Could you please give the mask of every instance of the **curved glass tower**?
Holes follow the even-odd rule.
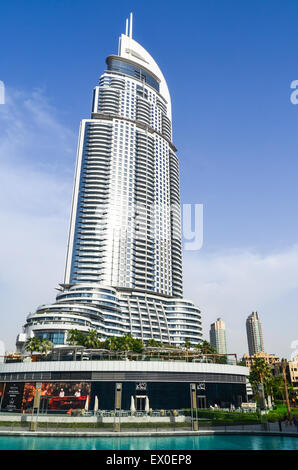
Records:
[[[103,338],[129,333],[145,341],[151,338],[176,345],[182,345],[188,338],[193,345],[201,341],[202,333],[200,311],[189,301],[183,300],[179,180],[179,165],[172,139],[172,127],[171,100],[166,81],[158,65],[148,52],[132,38],[132,17],[128,34],[128,22],[125,34],[120,36],[118,55],[107,56],[106,68],[93,92],[91,119],[82,120],[80,125],[68,247],[64,280],[54,304],[40,306],[35,313],[28,316],[24,331],[18,338],[17,345],[19,350],[28,336],[34,335],[48,338],[55,344],[65,344],[67,330],[76,328],[86,332],[91,328],[97,329]]]

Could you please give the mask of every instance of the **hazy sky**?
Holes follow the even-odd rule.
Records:
[[[181,171],[181,194],[183,203],[201,203],[204,207],[204,243],[200,252],[184,252],[184,274],[185,296],[195,301],[202,311],[205,338],[209,340],[209,324],[220,316],[226,323],[229,352],[247,353],[245,318],[256,309],[262,321],[266,351],[289,357],[292,353],[291,342],[298,339],[298,184],[298,106],[290,103],[291,82],[298,79],[298,0],[247,0],[163,1],[37,0],[2,0],[0,4],[0,78],[6,86],[6,103],[0,106],[0,305],[1,323],[0,338],[11,351],[28,312],[55,298],[55,286],[63,280],[79,120],[90,116],[92,90],[105,68],[106,55],[117,53],[119,35],[125,31],[125,20],[131,10],[134,14],[133,35],[155,58],[166,77],[172,98],[173,114],[173,140],[178,149]]]

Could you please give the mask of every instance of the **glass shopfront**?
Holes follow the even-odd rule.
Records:
[[[190,407],[190,384],[186,382],[124,382],[122,385],[122,409],[127,410],[131,410],[131,398],[133,396],[136,410],[144,410],[146,405],[146,396],[147,398],[147,407],[153,410],[181,409]],[[217,383],[201,383],[197,383],[197,402],[199,408],[208,408],[215,405],[222,408],[230,407],[231,404],[237,407],[247,400],[245,384]],[[91,389],[91,401],[90,406],[92,410],[95,397],[97,394],[99,405],[99,409],[108,410],[114,409],[115,382],[93,382]]]
[[[64,413],[69,413],[74,409],[82,409],[86,407],[86,402],[88,402],[88,408],[90,403],[91,383],[81,382],[77,383],[71,382],[56,382],[54,383],[42,383],[40,402],[40,413],[47,413],[55,412]],[[21,412],[23,413],[32,412],[34,398],[36,390],[36,382],[20,382],[18,383],[8,383],[3,386],[4,391],[1,403],[1,411],[12,412]]]
[[[60,381],[58,382],[43,382],[41,388],[40,413],[66,413],[71,414],[72,410],[77,409],[93,410],[96,396],[99,410],[114,410],[116,381],[74,382]],[[130,411],[133,405],[136,411],[162,410],[190,408],[190,383],[186,382],[132,382],[122,382],[121,409]],[[220,383],[198,382],[196,386],[197,394],[197,408],[208,408],[216,405],[221,408],[226,408],[232,405],[239,407],[243,401],[247,401],[245,383]],[[0,386],[0,397],[1,411],[31,413],[36,389],[36,382],[9,382]]]

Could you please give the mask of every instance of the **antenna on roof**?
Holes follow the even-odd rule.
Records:
[[[127,37],[128,33],[128,19],[126,19],[126,27],[125,34]]]
[[[133,19],[133,15],[134,14],[130,13],[130,17],[129,32],[129,37],[132,38],[132,29]]]

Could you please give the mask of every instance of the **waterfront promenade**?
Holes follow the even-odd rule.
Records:
[[[190,422],[155,423],[128,423],[122,422],[115,432],[115,423],[119,424],[118,418],[116,421],[103,423],[102,422],[86,423],[78,421],[73,423],[61,422],[38,422],[34,432],[30,430],[30,421],[26,422],[7,421],[0,424],[0,435],[68,435],[91,436],[89,435],[107,436],[124,435],[122,436],[143,435],[166,435],[170,434],[181,435],[214,434],[232,434],[236,433],[245,434],[269,434],[298,436],[298,428],[293,425],[282,423],[280,430],[279,423],[266,422],[251,424],[228,424],[224,423],[216,425],[198,422],[198,431],[193,431]]]

